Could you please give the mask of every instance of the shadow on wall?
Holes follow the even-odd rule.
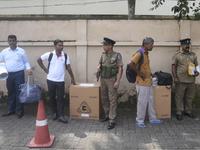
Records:
[[[0,91],[0,106],[7,106],[9,105],[8,100],[8,93],[5,94],[3,91]],[[46,106],[50,106],[49,97],[49,95],[48,91],[47,91],[43,89],[42,88],[41,95],[41,100],[43,100],[45,105]],[[69,93],[64,93],[64,105],[65,107],[69,107]],[[31,105],[38,105],[38,103],[31,103]],[[28,105],[27,103],[26,105]]]
[[[135,87],[134,86],[124,93],[119,93],[118,96],[118,109],[137,109],[137,95]],[[193,100],[193,109],[196,110],[200,110],[200,84],[196,84],[194,91],[195,90],[196,90],[194,99]],[[176,108],[175,101],[175,93],[174,88],[172,88],[171,95],[171,108],[174,109]]]
[[[193,108],[196,109],[200,110],[200,84],[196,84],[195,87],[195,96],[193,100]]]
[[[46,105],[50,106],[49,97],[49,92],[44,89],[42,89],[41,94],[41,100],[43,100],[45,105]],[[68,109],[69,105],[69,93],[65,92],[64,95],[64,107],[67,107]]]
[[[136,109],[137,103],[137,95],[135,87],[134,86],[124,93],[118,93],[118,109]],[[193,108],[199,110],[200,110],[200,84],[196,84],[195,89],[196,90],[194,99],[193,100]],[[8,106],[8,93],[4,93],[3,91],[0,91],[0,106]],[[47,90],[42,89],[41,98],[41,100],[43,100],[46,106],[50,106],[49,99],[49,94]],[[69,108],[69,93],[65,93],[64,96],[64,107]],[[175,97],[174,88],[172,89],[171,98],[171,108],[174,109],[175,107]],[[38,104],[36,103],[35,103],[36,105]]]
[[[2,90],[0,93],[0,106],[4,106],[8,105],[8,93],[4,93]]]

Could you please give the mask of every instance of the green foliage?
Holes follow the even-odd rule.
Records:
[[[189,4],[187,0],[177,0],[177,5],[176,5],[173,7],[172,7],[171,11],[173,11],[175,15],[176,14],[175,18],[179,20],[180,20],[186,17],[186,18],[190,20],[193,19],[189,16],[190,10],[192,10],[194,17],[195,20],[200,20],[200,2],[198,7],[197,5],[195,8],[195,4],[193,1],[192,6],[189,6]],[[158,8],[159,7],[161,7],[165,2],[165,0],[154,0],[150,2],[152,3],[151,4],[155,6],[150,9],[152,11]]]
[[[183,17],[187,17],[185,18],[190,19],[190,18],[188,14],[190,9],[192,9],[192,7],[190,7],[189,9],[187,0],[181,0],[177,1],[177,6],[172,7],[171,11],[173,11],[175,15],[176,14],[178,13],[179,14],[175,17],[179,20],[183,18]]]
[[[200,4],[199,2],[199,6],[198,6],[194,9],[192,10],[194,14],[195,20],[200,20]],[[195,6],[195,3],[192,4],[194,4],[193,7]]]
[[[152,11],[156,9],[162,5],[163,5],[164,2],[165,4],[165,0],[153,0],[155,1],[151,1],[151,4],[155,6],[150,9]]]

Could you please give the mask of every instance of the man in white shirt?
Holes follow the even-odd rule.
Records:
[[[8,72],[8,77],[6,83],[7,88],[8,92],[9,105],[9,109],[7,113],[1,116],[4,117],[8,116],[14,114],[15,114],[16,106],[17,104],[18,118],[20,118],[24,116],[24,111],[23,104],[19,102],[19,85],[23,84],[24,82],[24,66],[28,72],[29,75],[32,74],[32,69],[31,71],[30,65],[25,52],[23,49],[17,46],[17,37],[14,35],[9,35],[8,38],[9,47],[3,50],[0,54],[0,62],[4,60],[5,60],[6,68]]]
[[[64,81],[65,73],[65,65],[67,68],[67,70],[69,74],[71,77],[71,83],[76,84],[75,81],[73,73],[71,69],[70,64],[69,56],[64,53],[63,50],[63,41],[58,39],[54,41],[54,46],[55,50],[52,53],[52,57],[50,55],[51,53],[49,52],[44,54],[40,57],[37,60],[37,61],[40,66],[47,74],[47,82],[50,98],[51,107],[53,112],[53,116],[52,119],[55,120],[58,118],[58,121],[65,123],[69,122],[68,121],[68,120],[64,118],[64,89],[65,85]],[[47,69],[43,64],[43,61],[45,60],[49,60],[49,65]],[[56,99],[56,92],[57,94],[57,102]],[[51,60],[48,59],[50,59],[51,57]]]

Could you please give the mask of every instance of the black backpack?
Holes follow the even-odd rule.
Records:
[[[135,83],[137,75],[137,74],[134,70],[133,71],[127,63],[126,72],[126,77],[129,83]],[[135,53],[141,52],[139,53],[141,53],[141,57],[140,57],[138,70],[140,71],[141,65],[143,63],[144,59],[143,52],[139,50]],[[134,53],[133,57],[135,55]]]
[[[172,80],[172,75],[169,73],[164,72],[160,71],[161,72],[156,72],[153,74],[158,76],[158,85],[171,85],[172,87],[173,78]]]
[[[50,53],[48,60],[49,61],[48,64],[48,69],[49,69],[51,58],[52,60],[53,53]],[[67,66],[66,63],[67,59],[67,55],[68,54],[64,53],[65,57],[65,62],[66,69],[67,71]]]

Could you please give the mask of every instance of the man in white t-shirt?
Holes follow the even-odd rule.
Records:
[[[40,66],[44,71],[46,74],[47,72],[47,82],[50,98],[51,107],[53,112],[53,116],[52,119],[55,120],[58,118],[58,121],[65,123],[69,122],[68,121],[68,120],[64,118],[64,91],[65,84],[64,80],[65,74],[65,66],[67,66],[67,70],[69,74],[71,77],[71,83],[76,84],[75,81],[73,73],[71,69],[70,64],[69,56],[64,53],[63,50],[63,41],[58,39],[54,41],[54,46],[55,50],[52,53],[52,58],[51,55],[50,57],[51,52],[47,52],[37,59],[37,61]],[[47,69],[43,64],[43,61],[45,60],[49,60],[49,65]],[[57,94],[57,102],[56,99],[56,92]]]

